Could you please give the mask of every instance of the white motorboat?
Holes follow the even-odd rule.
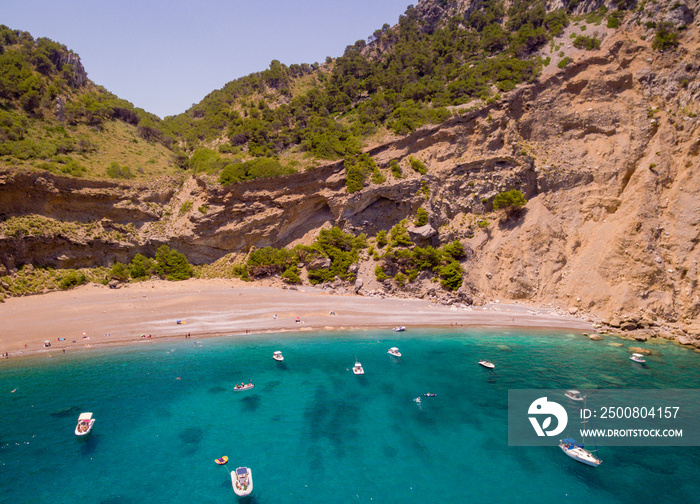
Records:
[[[646,361],[643,355],[638,353],[634,353],[628,358],[633,361],[642,364],[646,363]]]
[[[393,328],[394,333],[395,332],[402,332],[406,330],[406,327],[404,326],[397,326]]]
[[[275,351],[273,354],[273,359],[277,360],[275,361],[280,361],[280,362],[284,360],[284,358],[281,351]]]
[[[584,398],[578,390],[576,390],[570,389],[572,390],[567,390],[564,395],[568,398],[575,401],[580,401],[584,400]]]
[[[401,357],[401,354],[398,348],[396,347],[391,347],[388,351],[387,353],[395,357]]]
[[[590,451],[586,450],[583,443],[579,443],[571,438],[567,438],[560,440],[559,446],[565,454],[575,460],[590,466],[595,467],[599,466],[603,461]]]
[[[231,472],[232,487],[236,495],[243,497],[249,495],[253,489],[253,481],[251,469],[246,467],[238,467],[236,470]]]
[[[480,365],[489,369],[493,369],[495,368],[495,364],[487,360],[482,360],[484,359],[478,361],[478,362]]]
[[[360,362],[358,361],[356,361],[354,366],[353,369],[353,373],[357,375],[361,375],[364,374],[364,370]]]
[[[251,382],[250,382],[246,384],[240,383],[242,384],[236,384],[234,387],[234,391],[242,391],[246,390],[251,389],[255,386],[254,385],[251,380]]]
[[[78,420],[75,430],[75,435],[82,436],[88,434],[91,430],[95,421],[93,417],[91,412],[80,413]]]

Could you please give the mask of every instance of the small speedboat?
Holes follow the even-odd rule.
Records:
[[[402,332],[406,330],[406,327],[404,326],[397,326],[393,328],[394,333],[395,332]]]
[[[493,369],[495,368],[495,364],[487,360],[482,360],[484,359],[478,361],[478,362],[480,365],[489,369]]]
[[[240,383],[242,384],[236,384],[234,388],[234,391],[241,391],[251,389],[255,386],[252,382],[250,382],[246,384]]]
[[[361,375],[364,374],[364,370],[360,362],[358,361],[356,361],[354,366],[353,369],[353,373],[357,375]]]
[[[277,360],[275,361],[280,361],[280,362],[284,360],[284,358],[281,351],[275,351],[273,354],[273,359]]]
[[[227,463],[229,459],[227,456],[223,456],[215,460],[216,464],[221,465],[223,465]]]
[[[245,467],[238,467],[236,470],[231,472],[232,486],[235,494],[242,497],[249,495],[253,489],[252,469]]]
[[[598,467],[603,461],[589,451],[584,448],[584,444],[576,442],[573,438],[567,438],[560,440],[559,446],[566,455],[577,461],[593,467]]]
[[[75,430],[75,435],[82,436],[88,434],[91,430],[95,421],[93,417],[91,412],[80,413],[78,420]]]
[[[401,357],[401,354],[398,348],[397,347],[393,347],[389,349],[387,353],[395,357]]]
[[[575,390],[571,389],[573,390],[567,390],[564,395],[568,398],[575,401],[580,401],[584,400],[584,398],[578,390]]]
[[[634,353],[630,356],[630,360],[642,364],[646,363],[646,361],[643,355],[638,353]]]
[[[438,395],[435,393],[424,393],[423,396],[428,397],[435,397]]]

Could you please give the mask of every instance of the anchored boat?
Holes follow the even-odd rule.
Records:
[[[231,472],[232,486],[235,494],[242,497],[245,496],[250,495],[253,489],[252,469],[245,467],[238,467],[236,470]]]
[[[82,436],[88,434],[91,430],[95,421],[93,417],[91,412],[80,413],[78,420],[75,430],[75,435]]]
[[[251,380],[250,382],[246,384],[240,383],[242,384],[236,384],[234,387],[234,391],[242,391],[246,390],[251,389],[255,386],[254,385]]]
[[[478,362],[480,365],[489,369],[493,369],[495,368],[495,364],[487,360],[482,360],[484,359],[478,361]]]
[[[603,462],[591,451],[585,449],[585,437],[583,437],[581,444],[572,438],[567,438],[560,440],[559,446],[566,455],[579,462],[593,467],[597,467]],[[585,432],[587,420],[581,422],[583,425],[581,432]],[[586,396],[583,396],[584,404],[584,410],[586,407]]]

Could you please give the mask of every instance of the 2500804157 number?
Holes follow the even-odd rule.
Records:
[[[629,419],[644,418],[648,418],[671,419],[676,418],[680,407],[676,406],[656,407],[651,407],[609,406],[601,408],[600,418],[612,419],[619,418]]]

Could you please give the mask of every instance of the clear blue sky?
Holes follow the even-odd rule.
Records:
[[[121,98],[161,117],[182,113],[212,91],[239,77],[268,68],[274,58],[285,64],[324,62],[327,56],[341,56],[345,47],[368,37],[385,23],[395,25],[407,6],[418,2],[407,0],[246,0],[139,0],[0,0],[0,24],[31,33],[34,38],[46,37],[65,45],[79,55],[90,79]]]

